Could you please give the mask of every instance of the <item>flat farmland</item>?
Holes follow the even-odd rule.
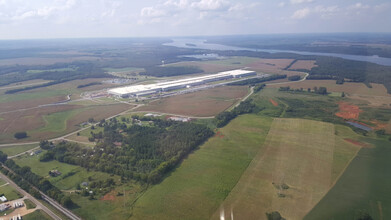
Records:
[[[249,64],[246,66],[254,70],[269,73],[281,73],[282,69],[286,68],[288,65],[292,63],[293,59],[257,59],[257,60]]]
[[[385,88],[382,84],[377,84],[373,83],[371,84],[373,88],[369,88],[362,83],[358,83],[346,82],[342,85],[335,84],[335,80],[305,80],[305,81],[289,84],[290,87],[294,89],[298,89],[302,88],[304,89],[316,87],[322,87],[320,86],[326,87],[328,91],[337,92],[344,92],[348,94],[355,94],[375,96],[391,96],[390,94],[387,94],[387,92]],[[284,85],[269,85],[269,87],[276,88],[283,86]]]
[[[65,105],[53,106],[42,108],[38,108],[19,112],[15,112],[1,115],[4,119],[0,121],[1,143],[16,142],[13,136],[14,133],[20,131],[27,131],[29,137],[19,141],[29,141],[53,138],[76,130],[80,128],[79,126],[82,122],[86,122],[89,118],[93,118],[96,120],[100,120],[122,112],[132,107],[126,104],[118,103],[120,104],[104,105],[93,105],[89,106],[75,105]]]
[[[83,61],[81,60],[87,61],[91,61],[100,59],[98,57],[88,56],[74,56],[76,57],[60,58],[61,57],[56,58],[52,58],[34,57],[23,58],[5,59],[0,60],[0,66],[13,65],[49,65],[57,63],[70,63],[76,61]]]
[[[332,219],[336,220],[359,219],[360,213],[365,213],[370,215],[372,219],[379,220],[391,219],[391,172],[388,171],[391,166],[391,153],[390,142],[385,140],[379,140],[367,138],[361,138],[359,142],[368,143],[374,146],[361,149],[334,186],[327,194],[304,219],[306,220],[319,219]]]
[[[209,219],[211,216],[224,200],[236,183],[253,158],[261,148],[268,132],[272,119],[270,118],[253,115],[242,115],[232,121],[225,127],[220,129],[216,132],[216,136],[211,138],[197,150],[186,158],[177,169],[164,179],[162,183],[153,186],[145,192],[145,194],[139,198],[133,207],[132,219]]]
[[[265,142],[264,146],[255,157],[235,187],[231,192],[222,205],[215,213],[212,219],[218,219],[220,213],[224,213],[227,219],[232,214],[235,218],[246,219],[266,219],[266,213],[274,211],[280,212],[283,217],[287,219],[302,219],[328,191],[332,183],[333,158],[335,145],[334,136],[334,125],[328,123],[299,119],[280,119],[278,118],[274,120]],[[281,188],[285,185],[288,189]]]
[[[184,115],[195,116],[213,116],[223,111],[231,106],[242,98],[248,94],[248,86],[222,86],[224,87],[219,87],[187,94],[179,95],[161,99],[155,101],[146,106],[136,109],[139,111],[143,111],[160,112],[164,113]]]
[[[293,59],[264,59],[248,57],[231,57],[226,59],[207,61],[202,61],[182,62],[171,64],[167,64],[173,66],[196,66],[200,68],[206,72],[204,73],[215,73],[223,71],[248,67],[252,70],[269,73],[279,73],[293,61]]]
[[[295,62],[289,69],[298,69],[302,70],[303,69],[307,70],[311,70],[312,68],[318,66],[314,63],[317,61],[313,60],[299,60]]]
[[[181,62],[173,64],[168,64],[171,66],[194,66],[199,68],[203,70],[205,72],[203,73],[212,74],[219,72],[231,70],[241,68],[243,67],[239,65],[232,65],[234,64],[228,65],[223,65],[218,63],[214,63],[209,61],[195,61],[193,62]]]

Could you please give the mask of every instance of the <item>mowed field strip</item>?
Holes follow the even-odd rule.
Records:
[[[300,119],[286,119],[276,118],[273,122],[265,142],[265,145],[257,154],[235,187],[218,210],[217,210],[211,219],[218,219],[221,214],[225,213],[225,218],[230,218],[231,214],[236,219],[266,219],[266,213],[274,211],[280,212],[283,217],[287,219],[302,219],[321,199],[328,191],[332,183],[333,158],[335,145],[334,130],[334,125],[322,122]],[[280,189],[284,185],[290,186],[288,189]]]
[[[273,119],[254,115],[242,115],[235,119],[226,126],[218,130],[215,136],[211,138],[197,150],[188,156],[175,171],[171,173],[159,184],[153,186],[142,195],[133,206],[133,211],[131,219],[165,219],[169,220],[176,219],[209,219],[234,187],[254,157],[262,147]]]

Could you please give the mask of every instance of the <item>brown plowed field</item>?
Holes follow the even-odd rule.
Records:
[[[241,87],[235,86],[223,86],[225,87],[220,87],[196,92],[187,94],[179,95],[161,99],[153,102],[146,106],[139,108],[138,111],[147,111],[167,113],[182,115],[195,116],[213,116],[223,111],[231,106],[238,101],[248,93],[248,86],[242,86]]]
[[[260,59],[260,60],[253,62],[247,65],[250,68],[254,70],[259,70],[259,71],[275,73],[280,71],[288,66],[293,60],[291,59]]]
[[[359,117],[360,112],[362,112],[359,107],[354,105],[350,105],[349,103],[343,102],[338,102],[340,111],[334,115],[346,119],[353,119],[357,120]]]
[[[56,96],[52,97],[42,98],[30,100],[16,101],[4,103],[0,104],[0,112],[6,112],[15,110],[20,109],[36,107],[40,105],[48,104],[63,101],[67,99],[66,96]]]

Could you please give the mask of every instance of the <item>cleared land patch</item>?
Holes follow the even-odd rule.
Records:
[[[219,130],[224,137],[216,136],[211,138],[196,151],[183,161],[181,165],[173,172],[161,183],[150,188],[146,192],[134,205],[132,219],[209,219],[213,213],[235,185],[244,171],[258,151],[262,146],[270,126],[272,119],[253,115],[242,115],[231,122],[225,127]]]
[[[183,115],[196,116],[211,116],[215,115],[228,108],[239,100],[243,97],[248,93],[248,86],[225,86],[196,92],[187,94],[179,95],[171,97],[161,99],[153,102],[146,106],[140,108],[137,110],[144,111],[149,111],[167,113]]]
[[[328,123],[299,119],[274,119],[272,126],[265,142],[265,146],[257,154],[235,187],[224,202],[219,210],[217,210],[212,219],[216,219],[220,216],[221,210],[224,210],[225,216],[228,219],[232,211],[234,218],[247,219],[266,219],[266,212],[279,211],[284,218],[289,219],[302,219],[323,196],[329,188],[332,182],[332,169],[334,149],[335,144],[334,139],[334,126]]]
[[[337,116],[346,119],[356,119],[356,121],[359,117],[361,111],[362,112],[358,106],[349,104],[350,103],[344,102],[338,102],[340,111],[335,114]]]

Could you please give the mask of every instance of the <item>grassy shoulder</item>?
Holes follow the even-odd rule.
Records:
[[[148,218],[163,219],[208,219],[218,207],[238,181],[240,177],[262,145],[269,129],[272,119],[253,115],[241,115],[225,127],[218,130],[215,137],[210,139],[196,151],[183,161],[181,165],[165,179],[162,183],[155,185],[148,189],[144,195],[139,198],[133,207],[133,214],[132,219],[144,219]]]
[[[24,216],[23,217],[24,220],[51,220],[52,218],[43,211],[41,210],[37,210],[33,212]]]
[[[26,199],[25,198],[24,202],[26,206],[27,209],[32,209],[36,207],[36,204],[31,201],[32,200]]]

